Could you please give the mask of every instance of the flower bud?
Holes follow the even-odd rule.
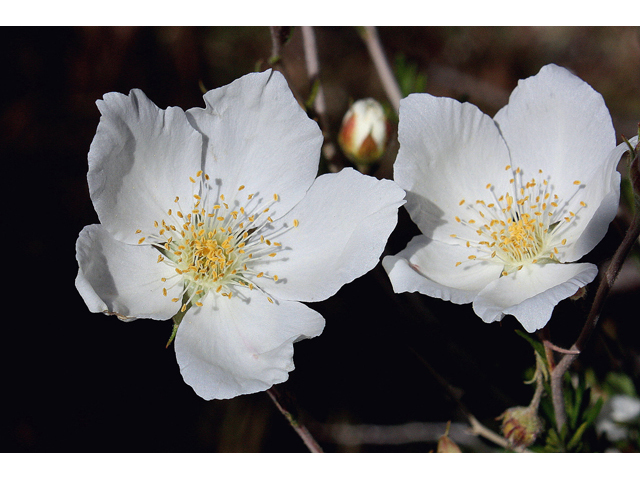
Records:
[[[527,447],[535,441],[538,435],[542,430],[542,423],[538,416],[535,409],[528,407],[514,407],[505,411],[498,419],[502,419],[502,431],[503,435],[513,446],[523,448]]]
[[[343,118],[341,129],[338,136],[338,141],[345,155],[354,163],[360,165],[366,165],[374,163],[381,157],[385,150],[391,127],[381,104],[372,98],[367,98],[355,101]]]
[[[441,436],[438,442],[437,447],[437,453],[461,453],[459,446],[445,434],[445,435]]]

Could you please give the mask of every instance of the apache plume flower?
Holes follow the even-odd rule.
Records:
[[[601,96],[588,85],[561,67],[548,64],[535,76],[519,82],[507,105],[492,119],[470,104],[424,94],[414,94],[401,101],[399,131],[400,148],[394,168],[395,181],[407,191],[407,210],[423,234],[415,237],[399,255],[384,258],[383,263],[396,292],[414,291],[460,304],[472,302],[475,313],[486,322],[499,321],[506,313],[515,316],[529,333],[541,328],[548,322],[556,304],[593,280],[598,268],[590,263],[574,263],[591,250],[603,237],[616,213],[619,200],[620,176],[615,168],[624,150],[615,148],[615,136],[610,116]]]
[[[334,294],[338,289],[374,267],[397,220],[397,212],[405,193],[391,181],[380,181],[349,169],[316,178],[322,140],[320,129],[297,104],[281,73],[268,71],[245,76],[227,86],[205,93],[206,108],[160,110],[139,90],[132,90],[128,96],[111,92],[97,103],[102,115],[89,155],[88,184],[100,224],[87,226],[81,232],[76,246],[79,269],[76,286],[91,311],[115,314],[125,322],[144,317],[160,320],[175,318],[180,321],[175,339],[176,356],[183,378],[203,399],[221,399],[264,390],[285,381],[293,367],[293,342],[319,335],[325,326],[322,316],[302,303],[324,300]]]

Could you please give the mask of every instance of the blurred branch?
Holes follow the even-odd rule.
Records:
[[[568,369],[585,347],[599,320],[606,299],[619,273],[626,258],[640,235],[640,209],[636,209],[631,223],[620,245],[614,254],[602,277],[586,322],[578,338],[569,350],[573,353],[565,353],[552,372],[551,379],[552,398],[557,429],[559,432],[566,423],[566,415],[563,388],[563,378]],[[638,153],[636,152],[634,161],[638,162]]]
[[[476,103],[483,104],[496,110],[498,110],[507,104],[509,97],[509,92],[497,86],[490,82],[478,79],[471,75],[461,72],[454,68],[441,65],[430,64],[427,68],[426,72],[430,84],[436,84],[450,88],[460,94],[466,94]]]
[[[438,374],[429,363],[414,350],[410,348],[423,364],[430,372],[438,382],[445,390],[450,398],[455,402],[462,413],[466,416],[468,421],[471,426],[471,432],[476,435],[480,436],[506,449],[513,449],[507,440],[507,439],[488,428],[478,421],[462,402],[452,387],[447,383],[445,379]]]
[[[276,406],[303,441],[311,453],[323,453],[322,449],[308,430],[298,419],[298,415],[295,413],[295,409],[290,399],[281,393],[273,385],[267,392],[269,396]]]
[[[281,61],[281,48],[288,39],[291,33],[291,27],[275,26],[270,26],[270,32],[272,44],[272,48],[271,55],[269,59],[269,63],[273,66]]]
[[[400,445],[410,443],[436,443],[446,430],[447,422],[411,422],[406,424],[396,425],[384,425],[366,424],[354,425],[346,423],[326,424],[318,426],[324,440],[341,445],[353,447],[366,444],[373,445]],[[480,441],[474,433],[470,432],[467,425],[463,423],[451,423],[449,437],[457,443],[477,452],[491,450],[484,443]]]
[[[333,172],[340,170],[340,168],[335,161],[335,156],[337,149],[334,142],[330,139],[328,121],[326,115],[326,106],[323,88],[319,78],[320,70],[318,54],[315,33],[313,27],[309,26],[302,26],[303,47],[305,54],[305,63],[309,80],[312,86],[313,108],[318,117],[318,121],[325,139],[325,144],[323,148],[323,152],[328,164],[329,170]]]
[[[394,74],[383,50],[378,34],[377,30],[373,25],[360,30],[362,38],[366,45],[377,71],[388,98],[397,114],[398,114],[400,101],[402,97],[401,91]]]

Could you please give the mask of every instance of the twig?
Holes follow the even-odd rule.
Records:
[[[401,91],[381,45],[377,30],[374,26],[365,27],[361,35],[365,43],[382,83],[388,98],[397,114],[399,111],[399,106],[402,95]]]
[[[358,447],[362,445],[403,445],[411,443],[437,443],[447,427],[448,422],[411,422],[397,425],[359,424],[340,423],[319,424],[313,428],[324,441],[351,447]],[[449,437],[459,445],[464,446],[473,451],[494,451],[494,449],[479,439],[477,435],[470,431],[467,422],[455,422],[450,425]]]
[[[506,449],[512,449],[512,448],[507,439],[481,424],[475,417],[459,399],[452,387],[448,384],[444,378],[439,375],[427,361],[414,350],[411,348],[412,352],[418,357],[423,364],[430,372],[438,382],[446,391],[449,396],[457,405],[460,410],[466,417],[471,427],[471,433],[482,437]]]
[[[319,61],[315,33],[313,27],[309,26],[302,26],[303,47],[305,54],[305,63],[310,83],[311,83],[313,95],[313,109],[318,117],[318,122],[323,133],[325,140],[323,151],[329,170],[335,172],[340,170],[341,166],[337,164],[336,159],[337,148],[335,144],[331,139],[329,132],[329,126],[327,118],[327,111],[323,87],[319,77],[320,73]]]
[[[300,423],[296,415],[292,412],[293,408],[289,405],[284,404],[290,404],[278,390],[273,385],[267,392],[274,403],[295,431],[300,437],[311,453],[323,453],[322,449],[305,426]]]
[[[600,282],[591,308],[586,321],[579,336],[570,349],[570,353],[565,353],[551,373],[551,380],[552,398],[557,428],[559,432],[566,423],[566,416],[562,384],[564,375],[586,345],[599,320],[605,301],[621,269],[625,259],[640,235],[640,209],[636,209],[632,222],[622,242],[614,254]]]
[[[578,355],[580,352],[576,350],[565,349],[561,347],[555,345],[548,340],[543,340],[543,343],[544,347],[560,353],[571,355]]]
[[[309,26],[302,26],[303,45],[305,54],[305,62],[309,78],[312,84],[319,80],[320,69],[315,34],[313,27]],[[326,106],[323,89],[321,84],[319,84],[317,90],[314,101],[314,108],[317,114],[323,118],[326,114]]]

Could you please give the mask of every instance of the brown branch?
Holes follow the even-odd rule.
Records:
[[[446,392],[451,399],[455,402],[462,413],[466,416],[467,420],[471,426],[471,433],[482,437],[506,449],[512,449],[512,448],[507,439],[486,427],[479,421],[475,417],[462,402],[454,390],[443,377],[441,377],[427,361],[414,350],[410,348],[412,352],[416,355],[423,364],[430,372]]]
[[[602,277],[591,308],[586,321],[579,336],[570,349],[570,353],[565,353],[551,373],[551,380],[552,398],[557,428],[559,432],[566,422],[566,414],[564,404],[564,397],[562,385],[564,375],[586,345],[598,322],[606,299],[619,273],[626,258],[640,235],[640,209],[636,208],[632,222],[622,242],[614,254]]]
[[[338,164],[336,156],[338,150],[336,145],[329,133],[329,126],[324,92],[320,78],[320,67],[315,34],[313,27],[309,26],[302,26],[303,47],[305,55],[305,63],[308,75],[312,88],[312,92],[315,92],[313,100],[313,109],[318,118],[318,122],[323,134],[325,140],[323,148],[323,153],[330,171],[335,173],[343,168]]]
[[[381,81],[388,98],[397,114],[399,111],[399,106],[402,94],[394,74],[390,66],[383,49],[376,28],[372,26],[368,27],[363,27],[362,37],[365,43]]]
[[[287,420],[296,433],[298,434],[311,453],[323,453],[323,449],[319,445],[305,426],[301,424],[294,410],[290,400],[285,398],[273,385],[267,392],[269,396],[279,410]]]

